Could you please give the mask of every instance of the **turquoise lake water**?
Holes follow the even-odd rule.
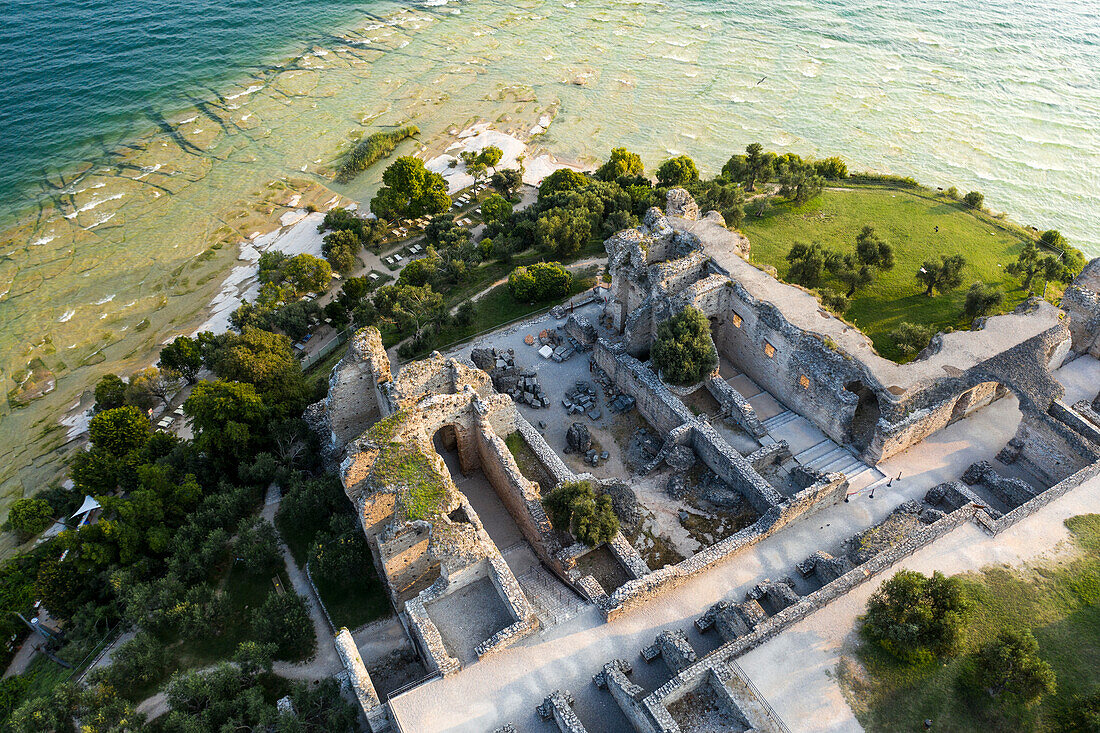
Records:
[[[1100,253],[1100,5],[1082,1],[968,0],[474,0],[417,2],[144,0],[8,0],[0,9],[0,192],[0,383],[7,394],[35,367],[57,376],[56,390],[22,410],[0,405],[0,500],[46,482],[56,468],[46,449],[47,432],[102,372],[148,364],[164,339],[201,323],[242,238],[272,230],[300,192],[322,205],[336,193],[368,201],[379,179],[374,169],[349,186],[333,186],[325,172],[355,136],[393,125],[416,123],[429,150],[446,148],[455,132],[480,121],[525,138],[539,120],[553,121],[533,143],[562,158],[595,163],[620,144],[640,153],[650,170],[672,154],[689,153],[708,175],[752,141],[781,152],[844,157],[851,168],[911,176],[928,185],[983,191],[988,207],[1039,228],[1056,227],[1088,254]]]

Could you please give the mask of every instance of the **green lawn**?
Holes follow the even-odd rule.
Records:
[[[901,355],[888,335],[903,320],[927,326],[933,331],[969,328],[969,320],[962,313],[966,287],[978,280],[997,286],[1007,294],[1003,310],[1011,310],[1024,296],[1018,281],[1004,273],[1004,267],[1020,253],[1027,236],[1020,227],[968,209],[963,204],[926,190],[913,191],[897,188],[864,186],[843,190],[830,190],[802,206],[780,203],[759,218],[749,213],[741,228],[750,241],[752,262],[774,266],[783,278],[789,269],[785,256],[794,242],[817,242],[843,252],[854,252],[856,235],[867,223],[894,248],[896,264],[892,270],[881,274],[873,285],[857,293],[844,317],[871,337],[878,352],[887,358],[900,359]],[[925,260],[958,253],[967,259],[963,285],[954,292],[927,298],[915,275]],[[845,293],[846,287],[828,280],[824,285]]]
[[[918,667],[902,665],[876,645],[862,643],[856,655],[866,671],[854,674],[842,664],[840,680],[859,720],[868,731],[923,731],[923,720],[932,718],[935,731],[1059,731],[1058,720],[1079,700],[1100,688],[1100,515],[1092,514],[1066,520],[1081,553],[1020,570],[997,565],[962,577],[974,606],[969,616],[963,654],[954,659]],[[1006,628],[1030,628],[1040,644],[1040,655],[1057,673],[1057,694],[1044,698],[1038,706],[1017,718],[1004,712],[985,693],[974,693],[958,681],[971,662],[973,652]]]

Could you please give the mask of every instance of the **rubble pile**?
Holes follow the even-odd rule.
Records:
[[[562,404],[568,414],[585,414],[593,421],[600,419],[602,414],[598,407],[598,400],[595,389],[591,384],[585,381],[577,381],[572,390],[566,393],[562,400]]]
[[[586,462],[593,466],[598,465],[599,461],[608,459],[610,454],[606,451],[598,451],[592,447],[593,443],[589,429],[582,423],[574,422],[566,433],[566,446],[563,452],[570,453],[583,454]]]
[[[548,407],[550,403],[541,386],[536,372],[516,367],[514,349],[503,350],[481,348],[471,351],[471,359],[476,366],[489,374],[495,390],[500,393],[509,395],[517,403],[526,404],[535,408]]]
[[[538,339],[540,345],[539,354],[543,357],[560,363],[566,361],[579,351],[590,351],[591,346],[583,344],[575,338],[567,331],[561,327],[556,328],[544,330],[540,332]]]
[[[594,360],[590,360],[590,369],[593,373],[596,380],[604,391],[608,409],[614,413],[624,413],[634,409],[636,402],[634,397],[624,393],[618,389],[610,377]]]
[[[585,453],[591,448],[592,442],[591,434],[586,426],[576,421],[566,432],[566,440],[567,444],[565,450],[568,453]]]

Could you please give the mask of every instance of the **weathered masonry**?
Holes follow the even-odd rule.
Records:
[[[618,233],[606,241],[613,294],[605,312],[609,322],[620,332],[626,352],[645,359],[659,323],[690,304],[711,319],[713,340],[720,355],[794,411],[806,417],[837,443],[849,446],[871,465],[923,440],[932,433],[1011,392],[1018,397],[1032,433],[1049,434],[1052,441],[1075,445],[1074,431],[1049,411],[1064,391],[1051,375],[1071,351],[1071,330],[1060,310],[1035,298],[1012,313],[985,319],[976,330],[937,335],[919,359],[901,366],[876,355],[868,337],[824,309],[810,292],[780,281],[746,261],[749,245],[743,237],[725,229],[716,212],[694,219],[694,207],[685,203],[686,192],[670,192],[670,209],[688,216],[665,216],[651,208],[642,227]],[[1081,315],[1073,319],[1081,349],[1094,348],[1100,317],[1094,273],[1076,288]],[[1039,456],[1033,460],[1040,475],[1054,483],[1081,466],[1052,467]],[[1033,459],[1025,444],[1020,458]]]

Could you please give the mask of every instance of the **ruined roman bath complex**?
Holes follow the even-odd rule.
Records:
[[[939,334],[915,360],[900,365],[878,356],[866,335],[825,309],[812,293],[779,280],[750,262],[751,242],[728,229],[717,212],[702,213],[686,191],[672,189],[665,213],[651,208],[640,227],[619,232],[605,241],[609,282],[551,312],[395,370],[375,328],[361,329],[331,377],[329,395],[306,413],[360,518],[379,576],[429,676],[416,687],[380,701],[361,662],[347,662],[371,730],[433,730],[445,718],[458,730],[782,731],[788,726],[737,662],[741,656],[967,522],[994,536],[1100,473],[1100,278],[1100,259],[1092,262],[1067,290],[1060,308],[1034,297],[1010,313],[983,319],[971,330]],[[706,315],[720,366],[690,388],[666,384],[647,361],[659,324],[691,306]],[[1013,421],[984,454],[960,440],[956,468],[932,484],[885,468],[950,427],[988,410],[1005,410]],[[591,548],[552,523],[541,500],[556,487],[580,482],[609,497],[621,528],[610,541]],[[614,640],[641,623],[653,603],[693,609],[631,649]],[[720,578],[766,561],[785,568],[723,593]],[[564,654],[552,665],[544,658],[573,644],[586,648],[585,634],[620,652],[606,658]],[[485,673],[485,700],[448,699],[446,689]],[[718,591],[702,604],[694,585]],[[1085,375],[1067,388],[1066,373]]]

